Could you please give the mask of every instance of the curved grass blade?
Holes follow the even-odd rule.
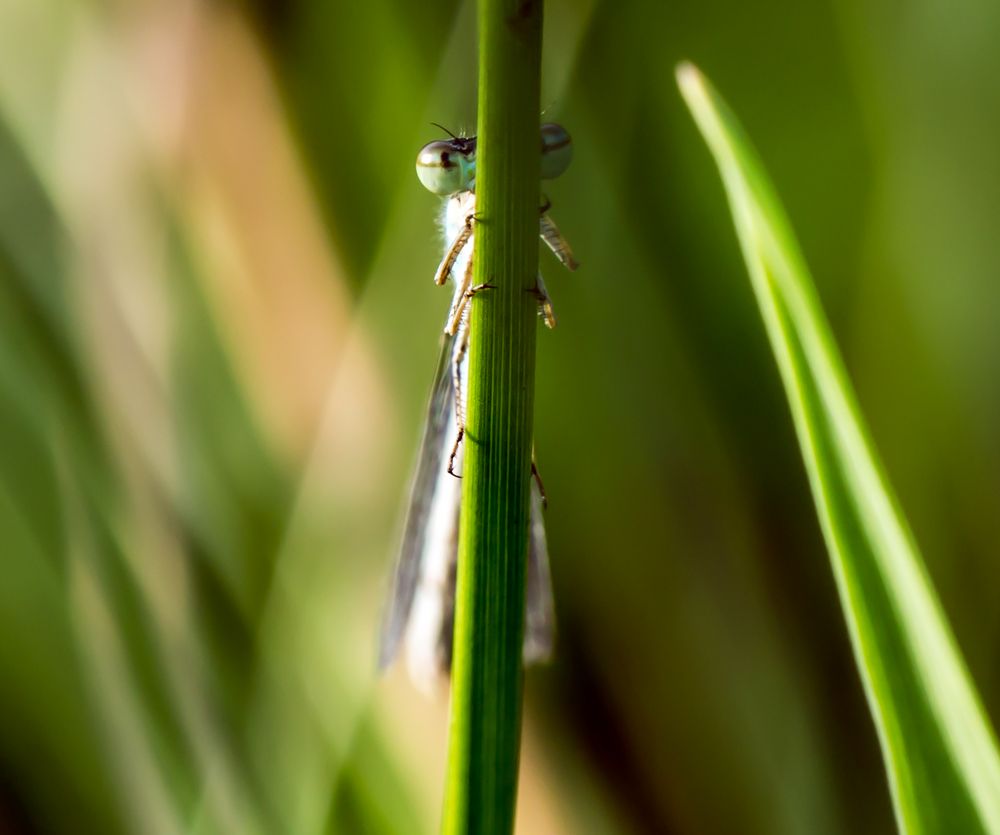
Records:
[[[923,833],[1000,833],[1000,758],[995,737],[913,539],[869,437],[809,273],[779,201],[737,120],[695,67],[683,64],[677,72],[680,89],[719,167],[754,290],[787,393],[858,666],[879,736],[900,830]]]

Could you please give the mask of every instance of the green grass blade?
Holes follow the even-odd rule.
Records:
[[[513,830],[519,755],[522,676],[521,666],[532,429],[537,298],[532,295],[538,268],[539,118],[542,3],[517,0],[479,0],[480,60],[476,198],[475,283],[494,286],[473,300],[470,331],[468,405],[456,602],[449,756],[443,830],[448,833],[507,833]]]
[[[721,171],[746,263],[791,407],[859,669],[881,742],[899,827],[910,833],[1000,832],[1000,760],[995,737],[906,522],[893,495],[867,431],[810,276],[783,211],[761,165],[732,113],[697,69],[686,64],[677,71],[681,91]]]

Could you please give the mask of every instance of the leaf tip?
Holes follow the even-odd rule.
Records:
[[[698,68],[692,63],[688,61],[683,61],[676,66],[675,74],[678,86],[686,99],[690,100],[704,89],[704,77]]]

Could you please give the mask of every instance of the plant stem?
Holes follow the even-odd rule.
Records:
[[[478,0],[480,42],[475,245],[475,283],[493,286],[472,300],[462,513],[459,548],[448,769],[443,824],[444,833],[510,833],[513,828],[519,759],[526,553],[530,480],[537,301],[533,295],[538,265],[540,59],[542,22],[542,0]]]

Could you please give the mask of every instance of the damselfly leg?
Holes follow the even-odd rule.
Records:
[[[554,328],[557,323],[552,303],[547,291],[545,284],[540,272],[536,275],[536,283],[533,288],[529,288],[528,292],[535,296],[538,301],[539,313],[541,315],[546,326],[550,329]]]
[[[472,210],[466,216],[461,229],[448,248],[435,274],[434,280],[436,285],[443,285],[451,273],[455,263],[464,249],[468,244],[473,233],[473,227],[478,218]]]
[[[575,271],[579,266],[568,243],[561,233],[554,221],[543,211],[540,221],[540,236],[559,261],[570,271]]]

